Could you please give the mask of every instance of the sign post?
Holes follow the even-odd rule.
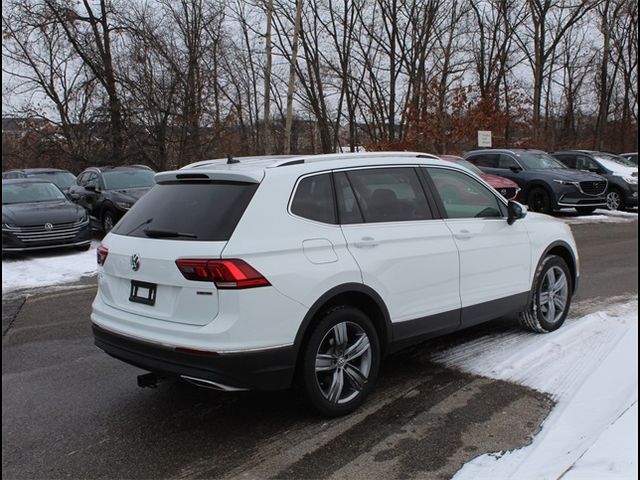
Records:
[[[478,136],[478,147],[492,147],[492,132],[490,131],[484,131],[478,130],[477,134]]]

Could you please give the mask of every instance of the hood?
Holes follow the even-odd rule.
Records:
[[[38,202],[2,205],[2,222],[8,224],[19,226],[24,226],[43,225],[47,223],[55,224],[76,222],[86,214],[85,208],[64,200],[47,202]]]
[[[556,169],[535,169],[536,173],[545,174],[546,178],[552,177],[555,179],[563,180],[572,182],[589,181],[601,181],[605,179],[597,174],[590,172],[572,169],[565,169],[560,168]]]
[[[627,166],[614,162],[606,161],[608,162],[601,161],[604,167],[608,169],[611,173],[613,175],[627,177],[638,177],[638,167],[633,167]]]
[[[509,179],[495,175],[484,173],[480,175],[481,178],[495,189],[506,188],[518,188],[518,184],[515,182]]]
[[[150,190],[151,187],[145,187],[143,188],[137,188],[117,190],[111,190],[111,192],[115,201],[123,201],[127,202],[134,203]]]

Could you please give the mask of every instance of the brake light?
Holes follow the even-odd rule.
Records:
[[[108,254],[108,248],[102,245],[100,245],[97,249],[96,251],[97,255],[97,264],[100,266],[104,265],[105,262]]]
[[[270,286],[268,280],[246,262],[239,259],[212,260],[208,259],[179,259],[175,261],[177,266],[186,279],[197,281],[211,281],[220,289],[230,289],[249,288],[265,286]]]

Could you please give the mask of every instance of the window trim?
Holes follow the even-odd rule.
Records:
[[[481,185],[502,204],[506,211],[508,212],[508,201],[501,195],[496,195],[494,192],[492,187],[486,185],[485,182],[476,178],[470,173],[447,166],[433,165],[425,165],[423,173],[430,188],[433,189],[434,195],[439,209],[443,219],[449,221],[466,221],[473,220],[482,221],[495,220],[504,221],[507,217],[508,213],[500,217],[480,217],[458,218],[450,218],[447,213],[441,198],[434,182],[428,170],[430,168],[454,171],[467,176]]]

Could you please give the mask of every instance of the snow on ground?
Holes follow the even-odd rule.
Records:
[[[7,258],[2,260],[2,294],[15,290],[49,286],[72,282],[78,280],[84,276],[91,276],[96,274],[96,248],[100,242],[93,240],[90,250],[83,252],[71,249],[66,249],[32,252],[27,255],[14,258]]]
[[[482,455],[468,463],[455,475],[454,480],[479,479],[558,479],[569,480],[638,479],[638,437],[637,414],[638,382],[638,297],[634,301],[610,306],[604,310],[576,319],[571,319],[558,331],[543,335],[517,331],[482,337],[460,346],[436,354],[434,360],[451,367],[493,378],[516,382],[551,394],[557,404],[530,445],[519,450]]]
[[[590,215],[580,215],[572,213],[570,214],[563,211],[557,214],[557,218],[564,220],[567,224],[599,223],[624,223],[636,221],[638,220],[638,210],[620,211],[612,211],[605,209],[597,209]]]

